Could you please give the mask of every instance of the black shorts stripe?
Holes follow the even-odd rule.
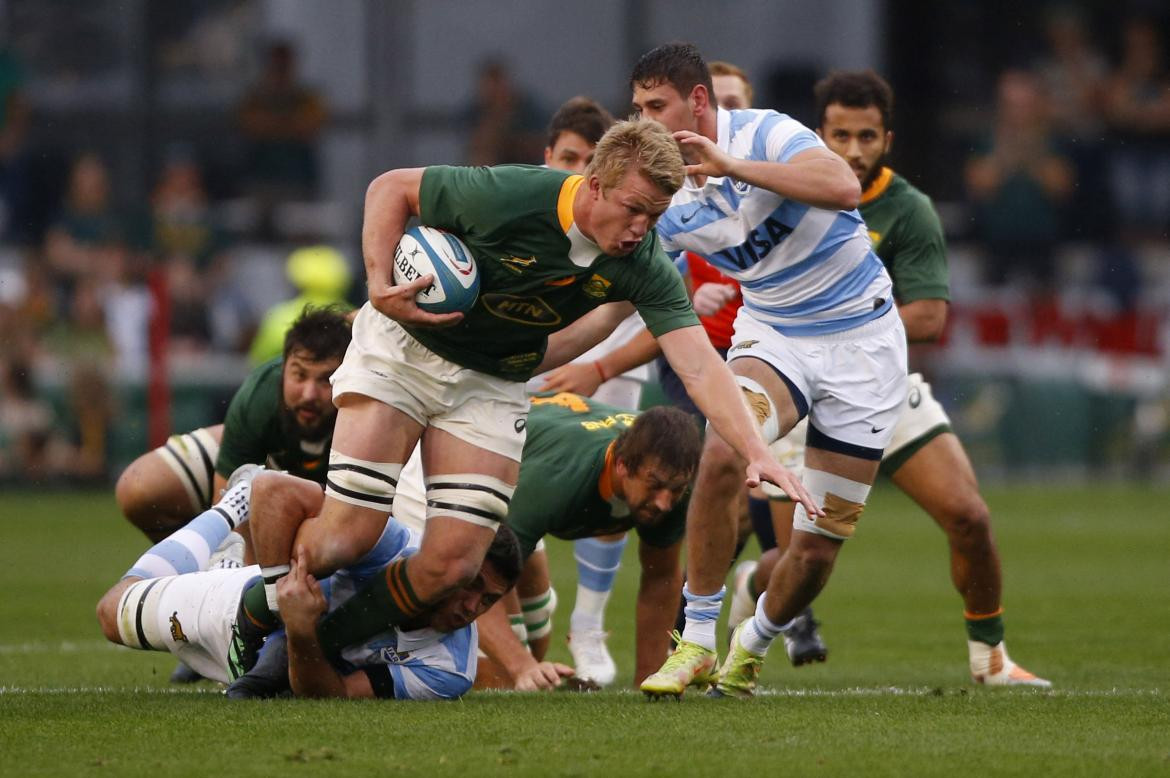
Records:
[[[502,517],[492,512],[476,508],[428,499],[427,502],[428,507],[446,510],[450,510],[475,515],[498,523],[502,521]]]
[[[742,357],[737,357],[728,361],[729,365],[737,359],[754,359],[764,364],[772,370],[783,382],[787,387],[794,404],[798,413],[798,421],[806,417],[809,411],[809,403],[792,380],[772,364],[758,357],[753,356],[749,354]]]
[[[188,435],[198,449],[207,474],[208,492],[206,495],[200,495],[204,505],[208,505],[213,502],[214,478],[215,473],[214,469],[214,465],[207,450],[194,434]]]
[[[385,474],[372,469],[357,465],[346,463],[340,464],[330,464],[327,469],[331,472],[337,470],[346,470],[362,474],[383,481],[396,488],[397,484],[397,480]]]
[[[341,495],[355,499],[371,502],[390,507],[393,503],[393,497],[389,497],[367,494],[344,488],[339,486],[327,477],[326,482],[328,488]]]
[[[199,509],[201,510],[210,502],[205,497],[194,474],[188,466],[182,455],[168,442],[165,446],[166,451],[171,455],[181,468],[192,490],[200,502]]]
[[[142,593],[138,600],[136,610],[134,623],[136,632],[140,645],[145,649],[163,650],[164,647],[153,647],[147,640],[142,623],[142,618],[145,602],[150,592],[162,579],[158,578],[151,581]]]
[[[496,497],[501,500],[506,504],[510,503],[510,497],[496,490],[484,485],[469,483],[443,482],[435,482],[426,485],[427,492],[438,489],[454,489],[479,491],[488,493]]]
[[[816,448],[871,461],[881,461],[884,449],[866,447],[837,440],[826,435],[810,423],[808,429],[806,443],[807,447]]]

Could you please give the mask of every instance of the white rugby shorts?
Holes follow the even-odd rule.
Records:
[[[789,382],[798,410],[806,410],[810,424],[815,428],[818,445],[831,450],[877,460],[893,438],[895,426],[907,395],[907,349],[905,332],[896,308],[870,322],[850,330],[818,336],[786,336],[754,318],[744,306],[735,319],[733,342],[727,357],[729,363],[739,358],[752,357],[767,363]]]
[[[510,381],[457,365],[435,354],[412,337],[397,323],[377,311],[368,303],[362,307],[353,324],[351,343],[341,365],[331,378],[334,400],[351,393],[367,396],[400,410],[424,426],[434,426],[476,447],[519,461],[524,443],[529,402],[523,382]]]

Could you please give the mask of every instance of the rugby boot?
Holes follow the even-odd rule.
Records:
[[[254,622],[247,611],[243,596],[241,596],[235,621],[232,625],[232,632],[228,650],[229,671],[233,679],[238,678],[252,669],[256,664],[261,649],[270,632]]]
[[[600,687],[610,686],[616,678],[616,665],[606,645],[607,632],[599,630],[584,630],[577,632],[570,632],[568,636],[568,645],[576,671],[576,677],[592,681]]]
[[[728,655],[719,669],[712,687],[708,693],[709,697],[726,697],[749,698],[754,696],[764,657],[750,652],[740,644],[739,636],[748,620],[744,619],[733,631]]]
[[[235,679],[225,690],[225,696],[231,699],[267,699],[292,694],[288,673],[288,663],[287,640],[283,631],[273,634],[265,644],[255,665],[251,670]]]
[[[818,631],[819,623],[814,619],[811,607],[807,607],[796,617],[788,628],[782,631],[786,650],[791,663],[796,667],[813,662],[824,662],[827,658],[827,648]]]
[[[1046,689],[1052,688],[1051,682],[1037,676],[1021,667],[1009,658],[1004,641],[994,646],[978,641],[968,641],[970,671],[973,680],[977,683],[990,686],[1027,686]]]
[[[243,567],[245,551],[245,539],[236,532],[229,532],[224,540],[210,556],[208,564],[208,570],[221,569],[237,569]]]
[[[715,652],[696,643],[682,639],[680,633],[676,631],[671,635],[677,646],[660,669],[645,679],[639,687],[650,699],[656,699],[666,696],[672,696],[679,700],[688,686],[703,686],[711,682],[718,657]]]
[[[728,616],[729,634],[728,640],[730,646],[730,635],[734,630],[734,626],[753,615],[756,607],[756,602],[752,597],[750,591],[750,583],[758,565],[757,561],[751,560],[739,563],[734,569],[734,588]]]

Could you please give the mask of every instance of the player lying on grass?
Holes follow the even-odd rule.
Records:
[[[210,506],[223,489],[228,475],[244,464],[265,464],[324,484],[336,413],[329,379],[342,360],[350,341],[350,328],[341,310],[307,308],[286,333],[282,358],[272,360],[253,370],[230,402],[224,423],[172,436],[166,444],[137,458],[121,475],[115,489],[116,500],[125,517],[154,543],[164,539]]]
[[[518,535],[526,564],[510,610],[511,630],[503,602],[480,620],[483,649],[491,661],[483,662],[483,673],[495,679],[480,686],[503,686],[524,690],[552,688],[561,682],[555,668],[544,662],[556,599],[549,580],[548,560],[541,541],[546,534],[566,540],[604,536],[634,528],[640,539],[639,556],[642,570],[636,608],[637,641],[635,683],[658,667],[669,648],[668,638],[681,579],[679,556],[685,526],[686,494],[698,463],[702,440],[692,417],[677,408],[657,407],[637,415],[568,392],[533,397],[518,485],[506,521]],[[597,569],[587,572],[593,579],[611,575],[612,571]],[[578,665],[577,675],[584,680],[601,683]]]
[[[235,689],[235,697],[273,696],[288,689],[300,697],[376,697],[406,699],[446,699],[459,697],[470,689],[476,673],[477,632],[472,622],[515,584],[520,568],[519,547],[514,535],[505,527],[494,539],[475,578],[409,622],[342,649],[341,655],[327,662],[316,637],[316,624],[330,605],[340,603],[391,562],[408,557],[417,550],[417,535],[390,519],[373,549],[360,561],[319,584],[308,572],[303,551],[299,549],[279,590],[287,635],[269,639],[265,663],[281,667],[281,676],[266,683]],[[261,473],[253,489],[249,472],[232,484],[218,504],[145,553],[98,603],[97,614],[103,632],[109,641],[139,649],[169,651],[204,676],[227,684],[240,675],[238,630],[235,619],[243,589],[260,574],[258,566],[200,572],[211,552],[233,527],[253,516],[271,513],[302,519],[295,512],[303,496],[316,494],[318,508],[322,497],[319,485],[284,473]]]

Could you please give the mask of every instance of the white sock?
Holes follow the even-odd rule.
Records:
[[[600,592],[578,585],[575,606],[570,618],[570,632],[581,633],[589,631],[603,631],[604,611],[611,592],[610,591]]]
[[[279,613],[276,585],[279,580],[289,573],[291,567],[287,564],[261,568],[261,575],[263,579],[266,599],[269,608],[272,613]]]
[[[765,594],[758,598],[755,614],[745,623],[739,634],[739,644],[749,652],[758,656],[765,656],[772,642],[782,633],[783,626],[777,625],[769,619],[764,611]]]
[[[722,586],[718,592],[708,595],[696,595],[684,584],[683,595],[686,602],[684,612],[686,620],[681,639],[695,643],[712,651],[716,650],[715,630],[726,588]]]

